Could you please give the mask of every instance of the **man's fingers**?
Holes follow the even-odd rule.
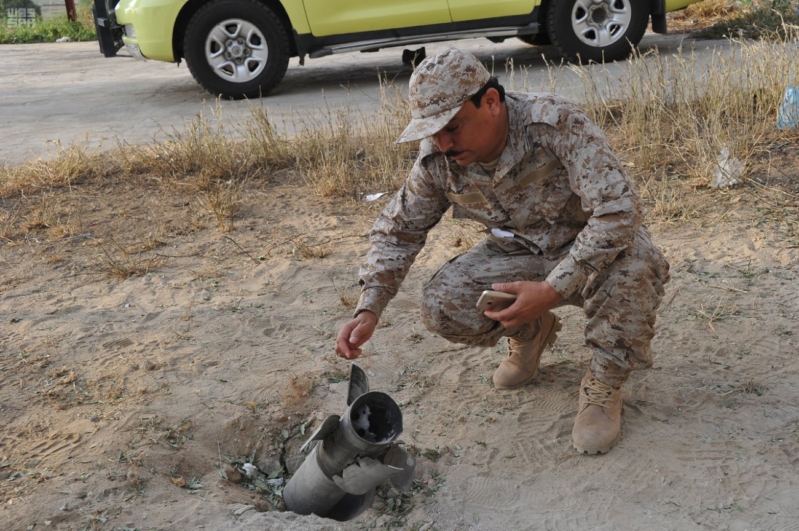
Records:
[[[375,327],[376,318],[372,312],[362,312],[359,316],[352,320],[342,326],[336,339],[336,343],[335,350],[338,355],[347,359],[353,359],[358,357],[361,353],[360,346],[369,340],[374,331]]]
[[[348,353],[343,356],[346,359],[355,359],[360,355],[361,351],[360,349],[353,349]]]
[[[361,349],[357,348],[353,348],[348,345],[346,341],[341,342],[337,342],[336,347],[336,352],[340,357],[344,357],[346,359],[354,359],[358,357],[361,353]]]
[[[517,301],[508,307],[501,310],[496,311],[492,311],[488,310],[483,313],[492,320],[501,321],[512,319],[513,317],[517,315]]]
[[[359,347],[369,339],[371,335],[368,327],[365,323],[361,323],[354,329],[350,335],[349,342],[353,347]]]
[[[359,347],[369,339],[371,334],[369,328],[366,324],[353,321],[343,326],[336,340],[336,353],[348,359],[355,359],[362,353]]]
[[[518,294],[519,290],[518,282],[512,282],[508,283],[496,283],[492,284],[492,290],[508,293]]]
[[[349,338],[349,342],[352,346],[356,347],[360,347],[366,340],[366,339],[362,337],[366,334],[363,333],[363,325],[359,324],[358,326],[353,329],[351,333]]]
[[[340,332],[337,338],[336,343],[336,352],[341,355],[343,355],[348,358],[352,354],[352,350],[350,342],[350,339],[352,327],[350,326],[344,326]]]

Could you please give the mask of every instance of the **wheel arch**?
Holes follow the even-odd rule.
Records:
[[[538,7],[538,22],[540,28],[546,28],[547,22],[547,16],[549,8],[553,1],[558,1],[556,0],[542,0]]]
[[[192,17],[200,8],[207,4],[211,0],[189,0],[182,8],[177,18],[172,36],[172,44],[175,60],[179,61],[185,57],[183,46],[185,32]],[[289,36],[289,43],[291,50],[291,57],[298,56],[297,43],[293,37],[294,33],[291,21],[282,3],[278,0],[255,0],[271,9],[278,17],[284,25]]]

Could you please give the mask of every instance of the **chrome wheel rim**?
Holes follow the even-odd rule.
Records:
[[[254,25],[246,20],[238,19],[227,19],[215,25],[209,33],[205,45],[206,60],[216,75],[227,81],[235,83],[245,83],[256,79],[262,72],[266,66],[268,58],[268,47],[263,33]]]
[[[609,46],[622,39],[629,27],[632,19],[632,9],[631,0],[577,0],[572,10],[571,20],[573,31],[580,41],[589,46],[596,48],[601,48]]]

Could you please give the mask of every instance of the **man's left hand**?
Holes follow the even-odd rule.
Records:
[[[493,290],[516,294],[518,299],[510,306],[502,311],[484,311],[485,315],[491,319],[498,321],[507,329],[513,328],[533,321],[555,307],[563,298],[547,282],[520,281],[508,283],[497,283],[492,285]]]

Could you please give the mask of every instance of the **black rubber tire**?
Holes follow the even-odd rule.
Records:
[[[575,5],[579,0],[552,0],[547,16],[547,27],[548,33],[554,45],[558,48],[568,61],[575,62],[607,62],[625,59],[642,39],[647,27],[649,16],[649,2],[638,0],[605,0],[608,5],[627,3],[632,11],[629,23],[619,33],[614,35],[614,42],[606,46],[590,45],[582,41],[577,34],[572,21],[572,16]]]
[[[532,45],[539,46],[543,46],[553,44],[545,28],[541,28],[543,29],[539,33],[532,35],[525,35],[517,37],[517,38],[526,43]]]
[[[287,29],[275,13],[257,0],[215,0],[205,5],[196,12],[188,23],[184,38],[184,54],[189,68],[196,81],[209,92],[217,96],[234,99],[264,97],[275,88],[283,78],[287,70],[290,53],[290,49]],[[211,31],[222,22],[230,19],[239,19],[255,26],[263,35],[266,42],[267,56],[263,70],[256,76],[245,81],[237,82],[224,79],[214,71],[206,56],[206,41]]]

